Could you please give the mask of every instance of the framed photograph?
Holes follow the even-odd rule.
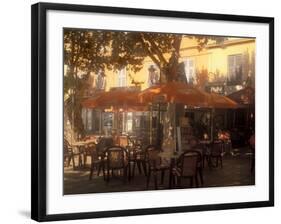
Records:
[[[44,221],[140,215],[257,207],[274,206],[274,18],[175,11],[45,3],[39,3],[32,6],[32,206],[31,219]]]

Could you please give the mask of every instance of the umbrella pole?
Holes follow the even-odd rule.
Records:
[[[101,136],[102,134],[102,110],[98,110],[99,114],[98,112],[100,120],[99,125],[99,132]]]
[[[124,107],[125,107],[125,120],[124,124],[125,126],[125,134],[129,133],[128,132],[128,118],[127,120],[128,116],[128,108],[126,103]]]
[[[173,121],[174,125],[173,133],[175,141],[174,140],[174,145],[175,151],[178,151],[179,149],[178,144],[179,144],[181,143],[177,142],[178,138],[177,137],[176,120],[176,105],[175,103],[173,107],[174,111],[174,117]]]
[[[74,91],[72,91],[72,114],[71,112],[72,119],[71,117],[72,121],[71,128],[72,129],[71,134],[71,141],[73,145],[74,135],[73,137],[74,133],[74,107],[75,109],[74,104]]]
[[[119,127],[119,115],[118,117],[119,113],[119,108],[116,113],[116,135],[118,135],[119,129],[118,131]]]
[[[152,109],[153,109],[151,104],[150,111],[150,118],[149,116],[150,120],[150,144],[152,144]]]
[[[215,140],[214,139],[214,108],[212,108],[211,111],[211,141]]]
[[[160,114],[161,116],[160,107],[160,103],[158,103],[158,117],[157,132],[157,143],[160,148],[161,148],[161,139],[160,130],[161,132],[160,127]]]
[[[236,119],[236,110],[234,110],[233,123],[233,129],[235,127]]]
[[[160,103],[158,103],[158,124],[160,127]]]

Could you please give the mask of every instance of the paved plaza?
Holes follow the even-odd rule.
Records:
[[[89,180],[89,163],[86,167],[73,170],[71,166],[65,167],[64,178],[64,194],[73,194],[96,193],[114,192],[135,191],[154,190],[154,185],[153,178],[151,178],[150,185],[147,189],[146,184],[146,178],[144,174],[140,174],[136,168],[135,177],[130,181],[124,182],[121,176],[119,178],[117,172],[116,177],[110,178],[109,184],[105,181],[101,173],[99,177],[95,171],[92,180]],[[199,188],[236,186],[255,185],[255,172],[251,170],[251,155],[248,154],[246,149],[239,154],[235,155],[225,155],[223,158],[223,168],[219,167],[211,167],[205,166],[203,170],[203,176],[204,182],[203,187],[200,183]],[[167,170],[164,180],[164,184],[159,185],[159,190],[164,189],[169,189],[169,173]],[[189,188],[190,186],[189,180],[185,180],[181,183],[183,188]],[[160,182],[160,176],[157,181]]]

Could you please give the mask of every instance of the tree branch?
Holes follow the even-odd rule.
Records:
[[[156,44],[153,39],[148,36],[150,35],[145,35],[145,38],[148,39],[148,40],[151,45],[151,46],[156,53],[158,57],[160,60],[161,61],[163,62],[163,66],[167,64],[168,63],[164,56],[163,57],[163,53],[159,50],[159,48]]]
[[[169,62],[167,68],[167,72],[166,77],[167,77],[169,81],[177,80],[178,70],[178,63],[180,55],[180,48],[182,37],[183,36],[177,35],[174,40],[173,45],[174,50],[169,60]]]
[[[159,60],[158,60],[147,46],[147,45],[144,40],[143,34],[141,34],[141,36],[140,40],[142,45],[144,49],[148,55],[157,66],[161,69],[161,64]]]

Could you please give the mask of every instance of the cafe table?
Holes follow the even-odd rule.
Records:
[[[84,155],[84,164],[85,167],[85,157],[84,152],[85,154],[85,146],[90,145],[88,144],[96,143],[96,140],[94,139],[88,139],[90,140],[81,141],[77,141],[72,143],[71,145],[72,147],[76,147],[78,149],[79,159],[79,167],[82,167],[82,155]]]
[[[96,139],[87,139],[89,140],[81,141],[77,141],[73,143],[72,142],[72,146],[78,146],[76,147],[83,146],[84,146],[88,144],[95,143],[96,143]]]

